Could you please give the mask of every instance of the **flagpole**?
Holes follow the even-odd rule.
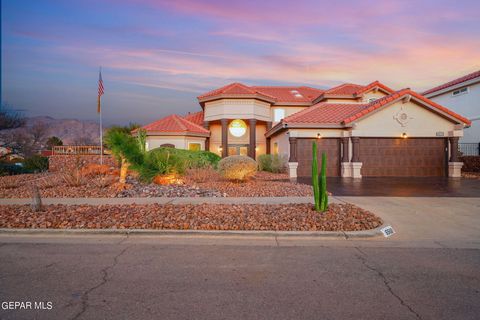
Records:
[[[101,118],[99,119],[100,125],[100,164],[103,165],[103,134],[102,117],[102,110],[100,109],[99,117]],[[100,97],[99,99],[101,99]]]
[[[103,129],[102,116],[101,99],[101,95],[99,95],[98,100],[99,112],[99,116],[100,134],[100,164],[103,165]],[[101,78],[101,65],[100,67],[99,73],[100,75],[100,80]],[[102,84],[103,86],[103,83]]]

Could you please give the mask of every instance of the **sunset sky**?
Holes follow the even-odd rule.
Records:
[[[266,1],[118,0],[46,1],[2,0],[2,102],[22,110],[29,116],[46,115],[61,118],[96,119],[96,100],[98,69],[102,65],[105,90],[103,102],[104,120],[107,124],[135,122],[146,123],[172,113],[182,114],[200,110],[196,98],[199,94],[235,81],[251,85],[307,85],[320,88],[330,87],[345,82],[366,84],[377,79],[396,89],[407,87],[420,91],[471,72],[480,69],[480,1],[441,1],[353,1]]]

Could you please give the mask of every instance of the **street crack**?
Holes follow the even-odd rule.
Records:
[[[106,267],[101,270],[102,275],[102,279],[101,282],[94,286],[84,291],[81,297],[82,307],[80,311],[72,318],[72,320],[76,320],[84,314],[88,308],[88,301],[90,293],[106,284],[110,279],[109,280],[108,274],[109,270],[113,269],[118,263],[118,259],[126,252],[129,247],[126,247],[118,254],[113,258],[113,263],[110,265]]]
[[[383,272],[368,264],[367,261],[367,254],[363,252],[360,248],[356,247],[354,247],[360,254],[356,255],[365,267],[374,272],[382,279],[385,286],[388,292],[400,302],[400,304],[407,308],[416,318],[422,320],[422,317],[397,294],[394,292],[387,277],[383,274]]]

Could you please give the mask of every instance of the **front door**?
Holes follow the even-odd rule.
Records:
[[[228,147],[228,156],[236,155],[240,155],[247,156],[248,154],[248,144],[229,144]]]

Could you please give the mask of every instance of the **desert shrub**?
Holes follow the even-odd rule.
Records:
[[[9,163],[1,162],[0,165],[0,176],[5,176],[21,174],[28,173],[28,172],[24,167]]]
[[[189,169],[187,170],[185,175],[194,182],[199,183],[204,183],[213,179],[218,175],[217,171],[216,171],[211,167],[206,167],[204,168],[197,168]]]
[[[278,173],[285,172],[287,160],[285,156],[277,155],[265,154],[259,156],[257,162],[259,171],[265,171],[269,172]]]
[[[257,160],[258,168],[259,171],[264,171],[271,172],[272,170],[272,156],[269,154],[265,154],[258,156]]]
[[[88,181],[86,176],[82,170],[82,166],[83,167],[81,158],[78,155],[73,163],[73,164],[72,168],[67,168],[69,169],[62,170],[60,175],[62,179],[67,186],[74,187],[85,185]]]
[[[142,180],[147,181],[151,181],[156,175],[173,174],[184,174],[187,169],[194,169],[201,168],[216,167],[220,158],[219,156],[210,152],[202,151],[193,151],[180,149],[166,148],[162,147],[151,150],[145,154],[144,161],[141,165],[134,165],[132,168],[138,172]]]
[[[272,156],[272,172],[277,173],[279,173],[286,172],[287,164],[288,160],[286,156],[287,155],[279,155],[277,154]]]
[[[116,177],[111,175],[105,174],[107,175],[102,175],[98,176],[95,178],[90,180],[93,185],[99,188],[104,188],[109,186],[116,182]]]
[[[103,165],[99,164],[91,163],[92,164],[88,164],[82,168],[81,169],[83,174],[87,177],[93,177],[101,175],[105,175],[109,174],[111,170],[109,166],[104,164]]]
[[[256,161],[249,157],[245,156],[230,156],[221,160],[218,165],[218,169],[221,176],[226,179],[230,180],[234,180],[243,181],[248,179],[252,177],[256,173],[257,169],[257,165]]]
[[[64,171],[61,175],[62,178],[66,185],[70,187],[76,187],[84,185],[87,183],[87,177],[83,174],[81,170],[77,169],[71,169],[73,170]]]
[[[460,156],[460,161],[464,163],[462,170],[464,172],[480,172],[480,156],[462,156],[461,158]]]
[[[33,155],[33,156],[26,158],[23,163],[25,169],[29,171],[36,172],[40,172],[49,170],[48,169],[48,159],[49,158],[38,155]]]

